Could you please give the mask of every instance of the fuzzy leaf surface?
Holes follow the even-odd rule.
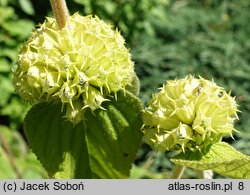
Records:
[[[215,172],[226,177],[235,178],[250,178],[250,157],[243,154],[237,151],[230,145],[224,142],[221,142],[214,144],[202,151],[190,152],[179,154],[170,160],[179,165],[189,167],[200,170],[206,170],[211,169]]]
[[[58,178],[128,178],[136,153],[141,143],[142,133],[140,129],[142,125],[142,108],[139,99],[129,93],[124,94],[123,92],[117,94],[117,98],[103,104],[105,110],[99,109],[94,111],[86,110],[83,121],[74,126],[64,118],[65,111],[61,112],[62,106],[60,103],[40,103],[32,107],[25,117],[25,131],[31,148],[48,172],[51,177]]]

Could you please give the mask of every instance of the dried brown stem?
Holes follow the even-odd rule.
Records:
[[[62,29],[64,27],[65,27],[67,20],[69,16],[68,9],[66,3],[66,1],[64,0],[50,0],[50,5],[51,3],[52,10],[57,22],[59,28]]]

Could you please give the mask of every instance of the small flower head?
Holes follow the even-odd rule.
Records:
[[[55,19],[49,18],[35,31],[31,35],[19,53],[18,64],[14,79],[16,90],[24,99],[34,103],[45,101],[61,101],[65,106],[67,110],[67,118],[73,121],[79,122],[79,115],[84,109],[88,107],[93,110],[101,107],[102,102],[107,100],[107,96],[113,94],[131,84],[134,74],[134,65],[131,60],[130,55],[124,44],[124,40],[118,31],[114,31],[111,27],[98,18],[90,16],[83,17],[78,14],[75,14],[69,18],[65,27],[60,30],[57,25]]]
[[[144,114],[144,124],[145,140],[154,148],[161,151],[172,150],[180,150],[184,152],[187,150],[196,150],[213,143],[220,141],[223,136],[230,135],[232,134],[234,122],[237,118],[237,105],[233,97],[226,93],[224,89],[218,86],[212,81],[201,78],[198,79],[191,76],[189,76],[184,79],[169,81],[163,86],[159,94],[154,95],[149,104],[149,105]]]

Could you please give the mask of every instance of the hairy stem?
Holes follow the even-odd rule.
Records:
[[[199,179],[213,179],[213,170],[196,170],[198,178]]]
[[[180,179],[185,169],[185,167],[177,165],[174,170],[172,175],[171,179]]]
[[[50,0],[50,2],[54,16],[55,16],[57,23],[60,29],[63,29],[61,28],[65,27],[67,19],[69,16],[68,10],[67,8],[66,1],[64,0]]]
[[[8,143],[4,138],[4,137],[1,132],[0,130],[0,145],[2,145],[3,149],[4,150],[11,165],[16,174],[17,178],[17,179],[21,179],[22,177],[22,176],[18,168],[16,163],[12,152]]]

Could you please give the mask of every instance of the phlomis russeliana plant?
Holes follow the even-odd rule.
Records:
[[[139,82],[134,71],[134,63],[122,37],[119,32],[96,16],[82,16],[76,13],[71,16],[66,14],[64,1],[51,1],[56,19],[48,18],[33,32],[20,50],[18,57],[18,67],[14,73],[14,82],[17,93],[25,100],[35,105],[26,115],[24,127],[30,146],[48,172],[49,176],[56,178],[125,178],[129,177],[131,167],[142,139],[158,152],[172,151],[176,152],[171,161],[177,165],[185,167],[186,166],[203,171],[212,170],[227,177],[240,178],[250,178],[250,157],[240,153],[222,140],[223,136],[231,136],[235,130],[234,124],[237,119],[238,106],[234,98],[215,82],[199,77],[188,76],[183,79],[167,81],[163,86],[158,94],[154,94],[147,107],[143,110],[140,100],[136,97],[139,86]]]

